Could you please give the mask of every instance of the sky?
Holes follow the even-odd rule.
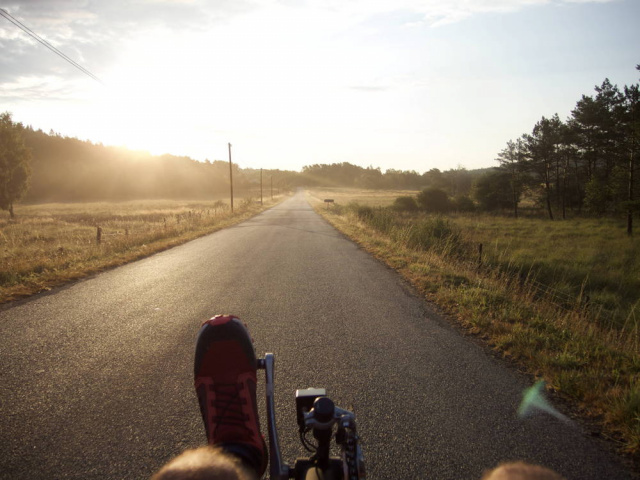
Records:
[[[509,141],[531,131],[538,119],[558,113],[565,120],[583,94],[589,95],[607,78],[620,87],[637,83],[640,75],[635,66],[640,63],[640,0],[69,0],[0,0],[0,7],[101,80],[96,82],[0,16],[0,112],[11,111],[14,120],[47,132],[159,154],[186,155],[198,160],[228,160],[228,143],[232,143],[232,160],[244,168],[300,170],[305,165],[343,162],[389,169],[424,171],[497,166],[496,157]]]

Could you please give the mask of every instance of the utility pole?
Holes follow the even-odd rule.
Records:
[[[234,208],[233,203],[233,187],[232,168],[231,147],[231,143],[228,143],[229,157],[230,180],[230,200],[231,212],[233,213]]]
[[[261,205],[263,205],[263,170],[261,167],[260,172],[260,187],[261,201]]]

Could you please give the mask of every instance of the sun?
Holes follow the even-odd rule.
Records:
[[[202,135],[197,126],[210,124],[210,117],[221,102],[218,93],[207,83],[213,74],[213,68],[202,59],[203,52],[193,47],[195,39],[166,34],[157,30],[130,44],[119,60],[104,77],[105,85],[97,101],[100,116],[97,120],[106,143],[118,143],[136,149],[145,149],[152,153],[179,152],[189,146],[190,150]]]
[[[129,41],[110,71],[102,75],[106,85],[99,97],[95,122],[103,142],[149,151],[154,154],[171,153],[201,159],[227,158],[223,150],[229,142],[247,147],[247,153],[269,157],[282,156],[283,147],[299,151],[317,152],[332,142],[360,141],[353,135],[367,136],[361,142],[371,143],[370,132],[385,115],[381,110],[372,111],[371,96],[355,93],[348,85],[361,83],[362,61],[355,65],[356,53],[347,47],[335,48],[323,22],[307,16],[300,18],[283,17],[277,12],[270,12],[267,19],[264,13],[247,16],[205,31],[180,32],[163,27],[145,31],[143,35]]]

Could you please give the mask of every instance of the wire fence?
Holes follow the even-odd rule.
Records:
[[[390,210],[379,207],[370,207],[356,204],[346,206],[346,210],[371,227],[408,247],[426,251],[431,250],[452,259],[469,269],[481,269],[502,276],[518,285],[521,291],[528,293],[531,298],[540,301],[544,301],[569,314],[580,314],[603,327],[618,331],[622,334],[632,334],[638,336],[638,320],[635,313],[635,307],[610,309],[600,302],[591,298],[586,280],[580,285],[567,285],[567,289],[561,289],[554,285],[542,282],[536,278],[536,271],[532,267],[527,273],[517,269],[517,266],[510,264],[506,266],[494,260],[484,252],[482,244],[469,242],[459,229],[445,219],[437,217],[418,220],[412,218],[399,216]],[[334,208],[338,214],[344,209],[335,205]]]
[[[481,244],[477,246],[478,256],[473,259],[468,256],[462,262],[469,268],[480,268],[510,277],[513,281],[517,282],[521,291],[525,292],[532,298],[539,301],[544,301],[559,310],[569,314],[578,314],[606,329],[610,333],[615,332],[619,339],[624,342],[631,340],[637,351],[640,344],[640,320],[636,314],[636,309],[640,303],[640,299],[628,309],[623,308],[611,309],[596,300],[592,300],[586,278],[579,287],[579,293],[568,292],[536,279],[532,268],[526,275],[504,267],[497,262],[493,262],[482,254],[483,249]],[[568,288],[578,289],[578,285],[573,285]]]

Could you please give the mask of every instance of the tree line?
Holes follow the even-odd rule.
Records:
[[[0,132],[0,208],[12,211],[14,203],[20,200],[30,203],[108,201],[166,198],[171,199],[191,199],[222,198],[229,192],[229,162],[218,160],[201,162],[184,156],[165,155],[155,156],[145,152],[103,145],[63,136],[52,131],[48,133],[12,121],[11,114],[6,112],[1,115]],[[470,171],[460,168],[444,171],[432,169],[424,173],[391,169],[383,173],[380,168],[362,167],[345,162],[330,164],[318,164],[306,166],[299,172],[285,170],[241,168],[233,163],[234,192],[259,195],[260,179],[262,173],[264,195],[268,195],[272,185],[275,191],[289,190],[301,186],[347,187],[417,190],[428,187],[441,189],[452,197],[469,195],[473,183],[485,170]]]
[[[0,209],[9,210],[13,217],[13,204],[20,200],[29,203],[64,202],[117,201],[140,199],[200,199],[223,198],[229,194],[229,162],[220,160],[200,162],[185,156],[164,155],[154,156],[147,152],[103,145],[62,136],[52,131],[48,133],[12,121],[11,114],[5,111],[0,117]],[[243,196],[259,194],[261,171],[254,169],[241,169],[237,164],[233,164],[234,191]],[[281,190],[291,188],[291,172],[276,170],[265,170],[262,174],[265,190],[271,186],[270,177],[276,177],[275,189]]]
[[[345,162],[329,164],[315,164],[303,167],[300,177],[305,185],[312,186],[339,187],[349,187],[369,189],[418,190],[429,188],[436,188],[444,191],[451,197],[466,196],[470,195],[474,182],[483,174],[491,169],[468,170],[462,167],[445,171],[433,168],[421,174],[414,170],[408,171],[393,169],[388,169],[383,173],[380,168],[369,167],[365,168]]]
[[[184,156],[165,155],[155,156],[143,151],[134,151],[119,147],[106,146],[59,135],[53,132],[49,134],[27,127],[22,131],[25,143],[32,153],[32,170],[31,185],[23,200],[34,203],[49,202],[67,202],[148,199],[164,198],[169,199],[198,199],[224,196],[229,190],[229,163],[222,161],[212,161],[199,162]],[[234,163],[234,185],[239,192],[249,190],[255,185],[253,175],[248,175]]]
[[[627,231],[631,235],[633,215],[640,210],[640,193],[637,187],[637,167],[640,144],[640,89],[638,84],[619,88],[607,79],[600,85],[595,87],[595,94],[582,96],[565,122],[556,114],[549,118],[543,116],[534,126],[530,133],[526,133],[516,140],[510,140],[498,155],[499,169],[479,181],[477,187],[479,191],[478,200],[489,205],[512,209],[514,216],[518,216],[519,205],[524,196],[535,199],[551,220],[559,216],[566,218],[568,211],[598,215],[624,213],[627,217]]]

